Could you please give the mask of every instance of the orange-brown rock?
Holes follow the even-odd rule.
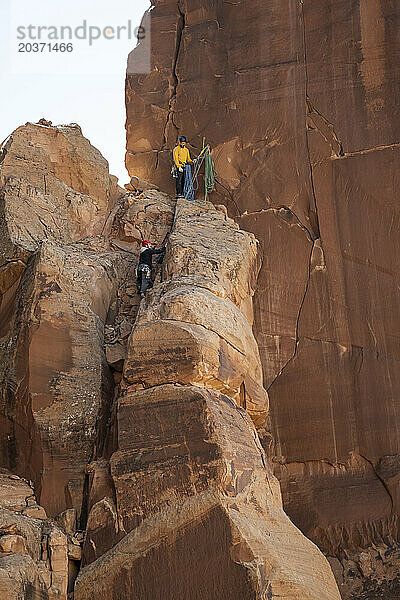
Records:
[[[26,507],[33,507],[36,501],[34,491],[28,483],[17,476],[3,470],[0,479],[1,496],[0,501],[0,592],[2,600],[21,600],[28,597],[49,600],[67,600],[67,593],[72,590],[75,579],[74,562],[69,556],[67,535],[51,521],[47,519],[42,508],[43,515],[38,518],[28,514]]]
[[[86,526],[86,533],[82,550],[82,567],[91,563],[108,551],[112,546],[124,536],[124,532],[120,525],[114,499],[106,496],[104,496],[100,501],[94,504],[91,508]],[[113,489],[113,497],[115,493]]]
[[[109,175],[107,162],[82,134],[80,127],[76,125],[49,127],[28,123],[14,131],[3,148],[3,155],[1,159],[1,180],[4,217],[2,221],[2,265],[7,263],[5,258],[16,258],[37,249],[39,243],[44,239],[68,243],[89,236],[101,233],[105,219],[117,198],[122,195],[122,190],[118,187],[116,178]]]
[[[105,323],[109,304],[116,292],[116,285],[124,273],[118,270],[122,255],[107,253],[94,253],[84,248],[63,247],[50,242],[44,242],[22,278],[18,300],[21,310],[15,314],[6,358],[3,363],[4,385],[14,385],[22,392],[15,396],[15,415],[20,405],[31,411],[38,440],[34,438],[29,449],[22,432],[17,440],[17,457],[8,456],[11,468],[13,459],[39,485],[41,502],[52,516],[70,507],[81,508],[85,468],[92,455],[97,433],[96,424],[106,413],[106,404],[113,385],[103,348],[103,335],[100,323]],[[38,465],[30,461],[28,451],[37,456]]]
[[[107,323],[105,327],[105,345],[107,361],[115,371],[121,372],[127,351],[127,343],[139,308],[140,298],[137,292],[135,276],[141,242],[146,239],[150,240],[155,246],[160,247],[164,242],[167,233],[171,228],[175,208],[173,200],[168,196],[153,189],[137,194],[127,194],[121,199],[121,203],[116,210],[111,211],[105,231],[111,240],[111,246],[117,250],[128,250],[132,259],[131,267],[118,287],[117,296],[110,306],[107,317]],[[159,265],[155,262],[152,274],[156,277],[160,269]]]
[[[257,426],[263,427],[267,413],[267,395],[262,385],[261,362],[251,328],[252,302],[259,266],[256,240],[210,204],[178,201],[161,277],[141,306],[130,338],[123,374],[122,392],[117,405],[117,448],[110,458],[111,473],[115,486],[116,505],[109,497],[93,505],[89,516],[84,547],[85,566],[77,578],[75,600],[94,600],[104,597],[105,589],[123,599],[134,595],[142,598],[256,598],[261,597],[325,599],[340,598],[330,568],[320,552],[294,527],[282,510],[279,485],[270,470],[249,413]]]
[[[117,197],[123,194],[116,184],[116,179],[108,174],[108,164],[83,136],[78,126],[47,127],[28,124],[14,131],[4,148],[0,170],[2,218],[1,259],[1,355],[0,430],[2,434],[0,457],[1,465],[34,480],[39,500],[50,516],[74,506],[80,513],[86,465],[92,457],[101,427],[105,425],[113,381],[104,353],[104,329],[110,305],[131,264],[122,252],[110,252],[109,242],[98,236]],[[29,515],[39,517],[41,512],[29,506]]]
[[[213,204],[178,202],[155,190],[124,194],[109,175],[105,161],[82,136],[77,126],[28,125],[17,130],[3,147],[0,176],[2,185],[2,304],[1,361],[0,430],[2,434],[0,488],[5,493],[0,514],[0,590],[6,600],[20,600],[29,592],[33,598],[66,600],[73,591],[75,600],[103,598],[105,593],[128,600],[134,592],[142,598],[211,598],[228,593],[230,597],[329,600],[340,600],[330,566],[317,548],[293,525],[282,509],[279,485],[269,468],[255,425],[264,436],[268,405],[258,347],[253,334],[253,302],[260,264],[258,243],[253,235],[241,230],[223,208],[215,209]],[[168,239],[164,265],[154,264],[154,286],[141,304],[135,288],[135,270],[140,244],[145,236],[159,246]],[[144,575],[158,570],[158,581]],[[127,560],[121,569],[121,551]]]
[[[127,165],[130,175],[153,181],[163,190],[172,191],[169,156],[179,134],[187,135],[194,155],[201,149],[203,135],[212,146],[218,181],[212,200],[224,203],[243,229],[253,232],[261,242],[263,262],[254,299],[255,332],[271,404],[270,425],[274,440],[272,451],[276,473],[281,480],[285,507],[297,525],[328,553],[345,562],[347,555],[374,555],[374,548],[382,547],[381,559],[387,566],[387,579],[374,558],[371,571],[358,578],[350,566],[340,581],[345,599],[399,593],[400,563],[393,562],[400,541],[398,523],[399,413],[396,400],[400,393],[399,362],[398,275],[399,219],[397,202],[400,122],[397,101],[399,93],[399,38],[400,8],[397,2],[378,0],[325,0],[277,3],[272,0],[230,3],[219,0],[211,4],[169,0],[155,3],[150,13],[153,69],[148,76],[128,74],[126,84],[127,122]],[[363,586],[357,593],[350,579]],[[135,50],[129,60],[134,64]]]
[[[123,242],[124,246],[138,253],[139,244],[144,240],[149,240],[154,244],[161,244],[171,227],[174,213],[174,205],[171,199],[167,194],[151,189],[135,195],[131,194],[126,194],[126,204],[123,209],[114,221],[111,236]]]
[[[128,533],[116,546],[80,572],[75,589],[75,597],[79,600],[95,600],[117,594],[119,598],[130,598],[132,594],[143,599],[202,598],[256,598],[262,595],[288,599],[340,599],[330,569],[319,551],[292,524],[282,510],[279,487],[274,477],[267,472],[264,453],[249,417],[232,400],[218,392],[187,386],[164,385],[129,394],[119,401],[119,432],[120,448],[112,460],[113,475],[116,482],[118,512],[123,530]]]
[[[34,491],[29,483],[25,480],[16,475],[9,472],[5,469],[0,469],[0,507],[17,512],[21,512],[30,505],[32,500],[34,499]]]
[[[223,391],[247,408],[257,426],[263,427],[267,415],[268,399],[262,384],[262,370],[257,345],[251,329],[252,315],[252,302],[259,266],[256,241],[253,236],[237,229],[236,223],[218,211],[210,204],[192,204],[182,201],[177,203],[173,229],[169,241],[163,275],[163,283],[155,288],[150,297],[150,303],[139,312],[130,342],[124,373],[127,383],[148,387],[164,383],[195,384]],[[249,315],[249,321],[240,308]],[[196,237],[201,230],[201,239]]]

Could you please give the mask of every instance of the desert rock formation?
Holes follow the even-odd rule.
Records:
[[[0,594],[6,600],[24,600],[28,598],[52,600],[67,598],[67,594],[72,591],[75,579],[79,568],[81,557],[82,534],[76,531],[76,511],[72,509],[59,515],[58,523],[47,518],[45,510],[37,504],[34,491],[29,482],[3,469],[0,476]]]
[[[28,124],[14,131],[1,150],[1,315],[0,590],[3,600],[61,600],[130,599],[133,593],[142,600],[160,598],[260,598],[339,600],[339,593],[328,560],[292,523],[283,510],[279,483],[272,473],[258,435],[266,436],[268,404],[258,346],[253,333],[253,301],[261,264],[258,241],[227,216],[225,208],[202,202],[178,202],[154,188],[127,194],[108,173],[108,164],[83,136],[78,125],[59,126]],[[149,237],[157,246],[168,240],[164,263],[154,265],[154,287],[141,302],[136,290],[135,273],[140,241]]]
[[[224,203],[241,228],[254,233],[262,244],[263,262],[254,299],[255,332],[270,402],[271,458],[283,490],[284,506],[295,523],[330,556],[344,598],[373,598],[376,593],[395,598],[399,591],[399,420],[399,359],[398,278],[399,210],[397,203],[400,124],[398,107],[400,6],[397,2],[378,0],[303,0],[197,3],[167,0],[155,4],[150,12],[153,70],[148,76],[128,74],[126,85],[127,125],[127,166],[131,175],[154,182],[163,190],[173,190],[169,175],[170,153],[179,134],[186,134],[196,155],[205,135],[211,145],[219,182],[212,201]],[[136,51],[130,57],[132,74]]]
[[[315,546],[299,533],[282,510],[279,485],[270,471],[255,428],[264,426],[268,410],[267,395],[262,385],[261,361],[250,323],[243,311],[250,315],[259,267],[257,242],[252,235],[240,230],[234,221],[208,203],[177,202],[171,233],[160,279],[142,303],[128,345],[120,396],[116,406],[117,448],[110,458],[110,474],[115,486],[115,497],[94,505],[90,514],[84,548],[85,566],[77,578],[75,600],[100,600],[109,588],[109,596],[161,599],[186,598],[256,598],[269,595],[279,598],[339,598],[329,567]]]
[[[123,193],[108,172],[108,164],[83,136],[78,126],[52,127],[28,124],[14,132],[4,147],[1,168],[1,306],[1,419],[1,465],[33,480],[41,503],[52,516],[72,506],[80,511],[86,468],[95,448],[97,422],[105,417],[107,399],[112,389],[113,379],[105,358],[103,339],[109,305],[129,263],[123,254],[109,251],[109,242],[99,236],[112,206]]]

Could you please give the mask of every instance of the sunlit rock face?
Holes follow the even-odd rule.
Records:
[[[134,593],[142,599],[227,596],[254,599],[272,596],[283,599],[340,600],[330,565],[318,548],[295,527],[283,510],[279,484],[271,470],[259,437],[267,438],[268,403],[259,350],[252,328],[254,318],[253,301],[262,260],[257,238],[228,217],[225,206],[176,200],[153,188],[126,194],[109,174],[107,162],[83,136],[78,125],[52,127],[48,122],[19,127],[1,148],[1,238],[0,429],[0,597],[5,600],[53,600],[109,598],[130,599]],[[136,270],[141,240],[150,238],[157,247],[166,245],[166,254],[153,265],[153,287],[141,301],[136,290]]]
[[[295,528],[282,509],[279,485],[270,469],[256,429],[264,431],[268,410],[268,396],[263,386],[261,363],[257,345],[252,332],[252,301],[260,266],[257,241],[253,235],[240,230],[235,222],[209,203],[177,201],[162,271],[152,290],[142,302],[128,344],[116,410],[117,448],[110,458],[110,480],[115,485],[112,497],[92,505],[83,550],[84,566],[76,581],[75,598],[79,600],[137,596],[141,598],[210,598],[220,597],[257,599],[261,597],[327,599],[340,597],[329,565],[318,549]]]
[[[179,134],[187,135],[193,155],[198,154],[204,136],[211,145],[218,178],[213,203],[224,203],[240,227],[257,235],[264,257],[254,298],[254,328],[270,402],[271,457],[282,486],[284,506],[296,524],[331,557],[344,598],[370,598],[376,593],[398,595],[399,435],[399,350],[398,285],[399,209],[397,199],[399,184],[399,40],[400,8],[398,3],[379,0],[258,1],[250,3],[167,1],[154,3],[151,16],[153,70],[147,76],[128,75],[126,83],[127,127],[126,164],[131,175],[156,183],[161,189],[172,192],[174,184],[169,175],[172,149]],[[129,60],[134,64],[135,50]]]
[[[100,235],[112,208],[123,192],[108,171],[108,163],[85,138],[77,125],[54,127],[28,124],[14,131],[3,148],[0,168],[1,194],[1,339],[1,465],[34,480],[39,500],[51,516],[69,508],[81,509],[86,466],[95,448],[97,423],[104,417],[113,380],[104,354],[104,328],[110,303],[129,263],[118,253],[110,251],[109,241]]]

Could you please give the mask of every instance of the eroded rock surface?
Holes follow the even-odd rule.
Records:
[[[132,197],[117,186],[115,177],[109,175],[107,162],[83,136],[78,125],[58,126],[28,124],[14,131],[1,150],[0,178],[1,186],[1,290],[0,305],[1,323],[0,342],[1,464],[3,471],[0,476],[1,534],[1,597],[7,600],[19,600],[27,597],[65,600],[73,585],[80,567],[83,535],[79,530],[86,526],[89,490],[94,486],[89,465],[112,444],[111,411],[115,386],[115,374],[106,356],[105,329],[113,327],[115,318],[119,319],[117,337],[122,342],[130,334],[139,304],[136,289],[129,297],[125,292],[130,280],[133,286],[137,254],[111,245],[118,242],[118,232],[113,231],[113,220],[118,228],[118,211]],[[31,479],[30,484],[17,475]]]
[[[226,2],[219,0],[213,3],[168,0],[154,3],[151,13],[153,71],[148,76],[128,74],[126,85],[127,119],[127,165],[130,175],[155,182],[163,190],[172,191],[173,181],[169,178],[170,154],[179,134],[186,134],[196,155],[205,135],[211,145],[219,180],[212,200],[224,203],[241,228],[253,232],[260,241],[264,257],[254,300],[255,331],[271,405],[270,425],[274,440],[271,455],[283,490],[284,506],[303,532],[338,561],[373,554],[378,546],[387,572],[373,559],[367,594],[387,594],[392,580],[395,594],[400,566],[394,559],[399,541],[398,457],[399,453],[399,354],[398,283],[399,211],[397,203],[400,123],[397,99],[399,94],[399,3],[380,0],[346,0]],[[345,598],[359,598],[351,586],[360,582],[359,570],[348,568],[340,580]],[[379,470],[387,462],[391,469]],[[134,66],[135,50],[129,59]]]
[[[177,205],[174,226],[169,242],[163,275],[164,282],[151,293],[149,306],[140,311],[130,343],[124,374],[127,383],[150,387],[164,383],[193,383],[222,391],[242,403],[253,417],[255,424],[261,427],[265,424],[268,407],[268,397],[262,385],[262,371],[258,350],[249,321],[240,308],[252,316],[252,303],[259,267],[257,242],[253,236],[238,229],[236,223],[215,209],[211,204],[202,205],[180,201]]]
[[[253,235],[239,230],[236,224],[210,204],[178,201],[161,277],[142,303],[129,341],[116,417],[118,446],[110,459],[110,473],[115,486],[115,498],[106,497],[94,504],[90,513],[84,548],[85,566],[78,577],[75,589],[75,600],[95,600],[108,596],[151,598],[253,598],[273,596],[281,599],[310,598],[340,598],[330,568],[320,552],[292,524],[282,510],[279,484],[270,471],[255,426],[264,427],[268,409],[267,395],[262,385],[261,363],[251,327],[252,300],[259,268],[257,243]]]
[[[47,519],[44,509],[37,504],[33,489],[28,482],[11,473],[2,470],[0,477],[0,593],[3,600],[22,600],[26,598],[35,598],[47,600],[66,599],[68,593],[72,591],[81,557],[81,540],[76,533],[76,528],[69,534],[52,521]],[[76,548],[75,552],[70,551],[70,547]]]
[[[55,515],[70,507],[81,511],[86,466],[93,455],[101,428],[105,425],[113,380],[104,353],[104,329],[109,307],[131,263],[122,252],[111,252],[109,241],[96,235],[102,231],[107,217],[117,198],[123,195],[114,178],[108,174],[108,164],[83,136],[78,126],[49,127],[28,124],[14,131],[4,149],[0,174],[2,186],[2,240],[1,353],[1,399],[2,413],[0,429],[2,433],[1,461],[4,466],[34,480],[39,498],[49,515]]]
[[[141,598],[212,598],[225,596],[254,599],[262,595],[286,599],[339,600],[339,594],[328,562],[314,545],[296,529],[282,510],[280,486],[271,472],[256,430],[264,436],[269,406],[259,352],[253,332],[253,298],[261,265],[257,239],[228,217],[224,207],[217,209],[210,203],[177,202],[156,189],[125,193],[108,174],[107,163],[82,135],[78,126],[27,125],[15,131],[3,148],[0,169],[2,188],[2,238],[1,355],[0,591],[5,600],[39,599],[64,600],[73,592],[75,600],[115,597],[128,600],[135,593]],[[141,303],[135,288],[135,272],[141,240],[150,238],[158,247],[167,241],[165,262],[154,264],[154,286]]]

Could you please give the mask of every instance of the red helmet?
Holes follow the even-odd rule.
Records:
[[[142,247],[147,247],[152,243],[148,240],[144,240],[142,243]]]

